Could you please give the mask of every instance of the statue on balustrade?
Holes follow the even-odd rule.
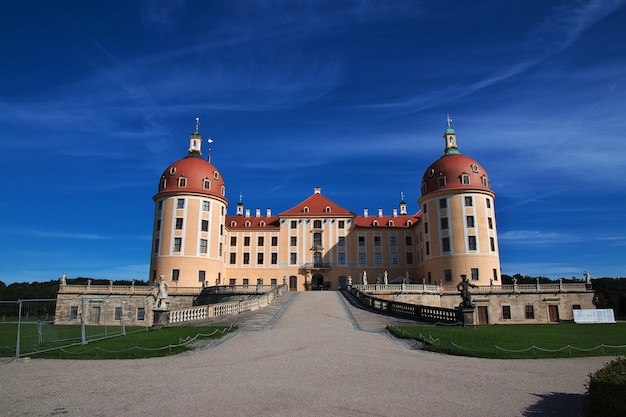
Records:
[[[467,279],[467,275],[461,275],[462,281],[457,285],[457,289],[462,293],[460,294],[462,301],[458,307],[465,308],[474,308],[475,306],[472,300],[469,290],[470,287],[474,288],[478,287],[470,283]]]
[[[167,303],[169,301],[168,290],[168,285],[163,276],[161,276],[159,282],[154,284],[157,288],[157,292],[155,297],[156,301],[154,310],[167,311],[168,308]]]

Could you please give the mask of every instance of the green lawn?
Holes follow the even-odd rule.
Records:
[[[194,339],[212,339],[221,337],[230,332],[234,331],[237,327],[229,328],[208,326],[200,327],[174,327],[148,331],[145,327],[141,328],[127,327],[125,336],[119,336],[98,340],[93,339],[103,336],[103,329],[99,326],[87,326],[86,331],[90,342],[84,345],[80,344],[80,338],[68,341],[63,344],[77,343],[74,346],[59,348],[60,342],[48,342],[40,350],[56,348],[47,352],[23,354],[19,356],[29,356],[35,358],[92,359],[125,359],[155,357],[170,355],[190,350],[189,343]],[[0,329],[0,357],[15,357],[15,352],[17,325],[1,324]],[[80,336],[80,326],[54,326],[59,333],[66,330],[74,334],[77,328]],[[115,329],[119,334],[119,328],[109,329],[109,335],[114,334]],[[72,328],[63,330],[62,328]],[[37,346],[34,350],[39,350]]]
[[[491,358],[548,358],[626,355],[626,323],[608,324],[584,324],[562,323],[557,325],[485,325],[468,328],[452,326],[411,326],[389,327],[387,328],[399,337],[425,341],[425,350],[457,355]]]

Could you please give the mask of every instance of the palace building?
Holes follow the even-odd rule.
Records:
[[[190,136],[187,156],[168,165],[160,178],[156,195],[149,281],[154,284],[162,276],[170,286],[187,287],[287,284],[291,291],[314,289],[336,290],[345,288],[350,284],[395,282],[456,285],[464,274],[474,285],[500,285],[500,267],[494,198],[488,174],[478,162],[460,152],[455,133],[448,118],[448,127],[444,134],[444,154],[426,169],[421,182],[420,211],[408,214],[404,196],[390,215],[381,209],[372,214],[366,209],[359,215],[324,196],[320,188],[314,188],[311,195],[288,210],[275,214],[268,210],[246,208],[240,198],[234,213],[229,215],[225,189],[226,184],[217,167],[202,155],[202,138],[197,128]]]

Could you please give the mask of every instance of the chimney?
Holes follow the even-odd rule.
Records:
[[[321,187],[314,187],[314,194],[321,194]]]
[[[260,217],[261,212],[260,208],[256,208],[256,217]]]
[[[378,210],[378,217],[382,217],[383,215],[383,210],[384,209],[380,208]]]
[[[271,215],[271,208],[267,208],[266,216],[269,217],[271,217],[272,213]]]
[[[368,217],[368,209],[366,208],[364,208],[363,215],[364,217]]]
[[[398,213],[398,212],[397,208],[393,208],[393,217],[397,217]]]
[[[247,208],[245,210],[245,217],[250,217],[250,210],[251,209]]]

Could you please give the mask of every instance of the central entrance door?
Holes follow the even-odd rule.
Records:
[[[314,274],[312,277],[312,289],[315,290],[323,290],[323,276],[320,274]]]

